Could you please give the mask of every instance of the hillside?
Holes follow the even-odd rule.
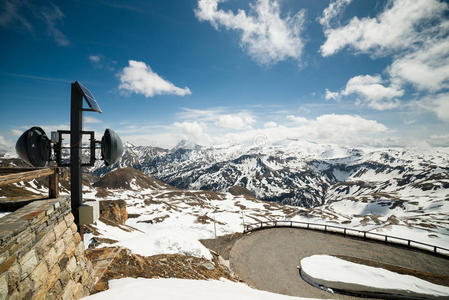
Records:
[[[175,189],[170,186],[139,171],[135,169],[130,167],[125,167],[127,168],[116,169],[108,173],[96,181],[93,185],[95,187],[99,187],[109,189],[128,189],[132,190],[149,189]]]
[[[392,202],[396,200],[438,202],[447,200],[449,193],[449,150],[444,148],[423,151],[402,149],[384,149],[352,148],[288,140],[281,144],[258,147],[233,146],[225,147],[176,147],[169,151],[157,151],[150,147],[126,145],[124,158],[111,168],[107,168],[100,163],[90,169],[91,173],[100,176],[112,169],[130,166],[176,187],[183,189],[200,189],[224,192],[235,186],[244,188],[260,199],[305,207],[315,207],[329,204],[338,200],[359,198],[365,201],[375,201],[382,199]]]

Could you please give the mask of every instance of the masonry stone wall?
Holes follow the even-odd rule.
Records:
[[[92,263],[84,256],[84,246],[74,221],[70,206],[70,200],[67,196],[54,199],[35,201],[0,219],[0,299],[78,299],[89,294],[93,281]]]

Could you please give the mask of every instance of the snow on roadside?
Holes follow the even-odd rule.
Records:
[[[236,283],[225,280],[198,280],[176,279],[172,278],[168,279],[123,278],[109,281],[109,289],[105,291],[83,298],[87,300],[120,300],[125,299],[129,300],[138,299],[147,299],[170,300],[174,299],[193,300],[208,300],[212,299],[217,300],[240,299],[251,300],[289,300],[312,299],[310,298],[302,298],[289,296],[253,289],[242,283]]]
[[[325,255],[314,255],[304,258],[300,262],[302,271],[308,276],[313,278],[314,282],[330,288],[336,288],[345,290],[345,285],[349,291],[372,291],[405,295],[412,296],[416,295],[439,296],[449,297],[449,287],[438,285],[413,276],[400,274],[383,269],[350,262],[344,260],[336,257]]]
[[[130,232],[121,229],[98,221],[96,227],[101,237],[119,241],[114,244],[100,244],[99,247],[108,246],[121,246],[129,249],[134,253],[146,256],[161,254],[183,254],[210,259],[212,254],[198,240],[214,238],[215,230],[219,236],[243,231],[243,218],[246,224],[263,221],[288,220],[334,225],[381,233],[415,240],[449,249],[449,234],[441,229],[412,227],[402,223],[394,226],[388,222],[389,213],[384,216],[377,215],[378,224],[372,221],[362,224],[366,215],[362,215],[361,211],[366,203],[343,200],[328,207],[316,208],[312,210],[269,202],[261,201],[241,196],[234,196],[228,193],[213,193],[205,191],[183,190],[158,190],[146,189],[134,190],[108,189],[109,196],[98,200],[109,200],[122,199],[126,201],[128,213],[135,215],[126,221],[126,225],[137,229]],[[85,193],[85,198],[95,199],[96,189]],[[93,235],[86,234],[84,242],[87,248]],[[401,216],[399,208],[390,209],[385,208]],[[380,210],[380,206],[371,206],[375,209]]]

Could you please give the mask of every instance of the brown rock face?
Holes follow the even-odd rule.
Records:
[[[124,224],[127,220],[128,216],[126,208],[126,202],[123,200],[102,200],[104,201],[100,201],[100,213],[101,217],[113,222],[120,224]]]

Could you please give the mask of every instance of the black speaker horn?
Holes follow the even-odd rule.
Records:
[[[15,147],[17,153],[22,160],[31,165],[35,167],[45,167],[50,159],[51,153],[51,143],[43,129],[39,127],[32,127],[23,133],[18,140]]]
[[[101,143],[101,150],[102,156],[105,162],[105,165],[108,166],[115,164],[119,160],[123,153],[123,146],[122,142],[120,138],[114,131],[110,129],[106,129],[103,137]]]

